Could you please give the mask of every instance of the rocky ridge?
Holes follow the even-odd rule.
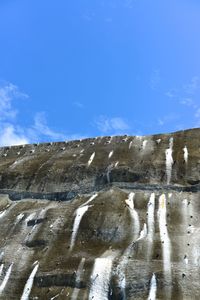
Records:
[[[200,129],[193,129],[174,133],[140,137],[132,136],[103,137],[67,142],[25,145],[0,148],[0,299],[70,299],[74,300],[139,299],[200,299],[199,279],[200,275],[200,253],[199,249],[200,235],[200,200]]]

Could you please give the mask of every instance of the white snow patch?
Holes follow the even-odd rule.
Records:
[[[30,160],[30,157],[23,157],[21,158],[16,160],[13,164],[8,167],[11,169],[13,169],[20,164],[25,162],[26,161]]]
[[[119,161],[117,161],[114,166],[115,168],[119,165]]]
[[[133,142],[132,140],[129,144],[129,149],[131,149]]]
[[[76,282],[79,283],[81,279],[81,276],[83,272],[84,262],[85,264],[85,258],[82,258],[77,270],[76,275]],[[71,298],[71,300],[77,300],[78,295],[80,290],[79,288],[74,288]]]
[[[144,140],[142,144],[142,149],[145,150],[147,144],[147,140]]]
[[[90,206],[88,205],[84,206],[82,206],[76,210],[76,215],[73,226],[73,230],[71,238],[70,246],[70,250],[72,250],[74,246],[75,242],[75,241],[79,227],[81,221],[85,213],[86,213]]]
[[[150,260],[152,252],[152,248],[153,240],[155,229],[154,221],[155,203],[155,193],[152,193],[149,200],[147,209],[148,217],[147,223],[148,227],[148,232],[147,237],[149,245],[148,246],[148,260]]]
[[[17,204],[15,203],[10,205],[9,203],[4,210],[0,212],[0,219],[4,217],[8,212],[9,214],[9,211]]]
[[[155,193],[152,193],[150,197],[150,199],[148,203],[147,214],[148,212],[148,239],[151,241],[153,241],[154,229],[154,219],[155,203]]]
[[[188,265],[188,260],[187,256],[185,257],[184,258],[185,264]]]
[[[0,296],[4,290],[6,285],[8,281],[12,270],[13,264],[13,262],[9,267],[2,282],[0,286]]]
[[[148,299],[149,300],[156,300],[157,285],[156,278],[155,274],[154,273],[151,279],[150,288]]]
[[[25,216],[23,215],[25,214],[21,213],[17,216],[16,221],[16,223],[20,222],[23,218]]]
[[[171,249],[170,240],[168,234],[167,226],[166,225],[167,221],[166,216],[167,211],[166,206],[166,197],[163,193],[159,198],[159,202],[158,217],[159,224],[160,238],[162,243],[163,261],[164,274],[166,278],[167,278],[169,283],[171,282]]]
[[[3,250],[0,254],[0,259],[1,261],[4,255],[4,251]]]
[[[169,148],[165,150],[166,160],[166,168],[167,180],[167,184],[169,184],[170,183],[172,170],[173,160],[172,154],[173,150],[173,138],[170,138],[169,143]]]
[[[133,210],[134,208],[134,204],[133,200],[135,195],[134,193],[130,193],[128,197],[129,198],[125,200],[126,204]]]
[[[183,148],[184,156],[184,160],[187,165],[188,159],[188,150],[186,146]]]
[[[130,213],[134,224],[134,231],[136,236],[138,236],[140,230],[140,226],[139,217],[137,212],[134,207],[134,200],[135,194],[132,192],[131,192],[128,197],[129,198],[125,200],[125,201],[129,208]]]
[[[59,297],[60,295],[60,293],[50,299],[51,300],[53,300]]]
[[[108,158],[110,159],[112,156],[114,152],[113,149],[109,154]]]
[[[188,205],[188,201],[189,200],[185,199],[181,202],[185,205]]]
[[[95,151],[91,156],[88,162],[88,168],[90,166],[93,161],[95,156]]]
[[[0,269],[0,277],[1,275],[3,270],[4,264],[1,264]]]
[[[98,193],[97,193],[92,196],[76,210],[76,215],[74,221],[72,233],[70,245],[70,250],[72,250],[74,246],[75,242],[75,241],[80,224],[81,221],[84,215],[87,211],[91,205],[88,205],[89,203],[95,199],[98,195]]]
[[[88,204],[95,199],[98,195],[98,193],[96,193],[90,197],[89,200],[88,200],[79,207],[82,207]]]
[[[109,285],[111,272],[112,268],[112,264],[113,258],[111,257],[103,258],[105,257],[99,257],[101,258],[96,258],[95,261],[91,278],[91,287],[89,295],[89,300],[106,300],[108,299]]]
[[[27,224],[30,220],[34,219],[35,215],[36,217],[36,212],[31,213],[26,219]]]
[[[37,272],[39,265],[39,263],[37,262],[30,275],[25,285],[22,296],[21,295],[21,300],[27,300],[29,299],[29,295],[30,295],[33,284],[34,278]]]
[[[138,239],[136,240],[138,241],[147,237],[147,227],[146,223],[144,223],[143,228],[140,233],[140,235]]]
[[[142,140],[142,136],[136,136],[134,137],[140,141]]]
[[[1,218],[6,214],[6,210],[2,211],[0,213],[0,218]]]

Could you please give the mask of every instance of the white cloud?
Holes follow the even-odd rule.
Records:
[[[85,107],[84,106],[81,102],[77,101],[73,102],[73,105],[81,109]]]
[[[200,76],[194,76],[187,82],[189,83],[184,84],[178,88],[170,89],[165,95],[169,98],[173,99],[174,103],[174,105],[179,104],[186,107],[182,111],[182,117],[187,115],[187,122],[191,128],[196,127],[200,127],[200,107],[199,103],[200,91]],[[158,120],[159,125],[164,125],[167,121],[168,123],[168,117],[167,120],[164,116],[164,118]],[[186,123],[186,120],[182,120],[182,124]],[[185,127],[182,125],[183,129]]]
[[[158,124],[159,126],[163,126],[167,124],[169,124],[180,119],[180,115],[175,113],[171,113],[169,114],[168,114],[158,119]]]
[[[183,87],[185,92],[189,94],[194,94],[200,87],[200,77],[198,76],[193,76],[190,82]]]
[[[38,112],[35,116],[34,121],[33,130],[35,130],[37,134],[39,134],[48,137],[52,139],[60,140],[64,140],[66,137],[65,135],[52,130],[52,128],[51,130],[47,124],[46,117],[44,112]]]
[[[191,98],[184,98],[180,100],[180,104],[191,107],[194,107],[195,103],[194,105],[194,100]]]
[[[176,98],[177,96],[176,95],[176,91],[174,90],[170,90],[166,92],[165,95],[169,98]]]
[[[19,91],[19,90],[17,86],[12,84],[12,83],[5,82],[1,84],[0,89],[0,146],[7,145],[14,145],[28,143],[28,138],[23,134],[21,129],[18,126],[14,125],[15,121],[18,111],[14,108],[13,103],[16,99],[23,99],[28,97],[27,95]]]
[[[97,125],[98,130],[102,133],[120,133],[124,132],[130,128],[126,121],[121,118],[122,117],[117,117],[109,118],[105,116],[101,116],[95,120],[95,124]]]
[[[1,128],[0,133],[0,146],[7,145],[5,146],[16,145],[25,144],[29,143],[29,142],[28,138],[24,136],[24,135],[17,131],[17,130],[12,124],[8,124],[3,128]]]
[[[19,91],[18,87],[10,83],[5,83],[1,86],[0,87],[0,121],[8,119],[13,119],[15,118],[17,114],[17,110],[13,108],[12,102],[16,99],[19,98],[21,99],[29,97],[27,95]]]
[[[125,7],[129,8],[133,8],[133,7],[135,0],[123,0],[123,3]]]
[[[31,124],[27,127],[23,126],[21,120],[19,121],[17,117],[18,111],[15,107],[15,101],[16,99],[20,100],[28,97],[27,95],[21,92],[17,86],[10,83],[2,83],[0,86],[0,146],[6,146],[23,144],[30,143],[53,140],[68,140],[84,138],[81,134],[66,135],[53,130],[49,127],[47,122],[45,112],[37,112]]]
[[[200,109],[199,107],[195,113],[195,116],[196,118],[200,118]]]

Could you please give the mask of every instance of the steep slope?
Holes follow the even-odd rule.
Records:
[[[0,148],[0,299],[70,299],[75,300],[134,299],[200,299],[200,252],[199,248],[200,240],[200,128],[170,134],[141,137],[107,137],[69,142],[17,146]]]

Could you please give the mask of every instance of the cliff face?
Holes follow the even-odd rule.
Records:
[[[170,134],[141,137],[107,137],[62,143],[40,144],[0,148],[0,299],[70,299],[75,300],[134,299],[200,299],[200,200],[200,128]]]

